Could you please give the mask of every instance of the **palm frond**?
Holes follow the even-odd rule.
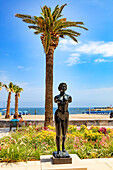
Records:
[[[51,12],[51,8],[49,7],[50,12]]]
[[[8,92],[12,92],[11,91],[10,87],[9,89],[7,89]]]
[[[39,26],[43,31],[45,29],[46,25],[45,20],[39,17],[37,22],[37,26]]]
[[[24,19],[22,18],[27,18],[31,19],[31,16],[30,15],[20,14],[15,14],[15,17],[21,18]]]
[[[67,34],[68,36],[76,42],[78,43],[77,39],[72,35],[71,34]]]
[[[34,29],[37,30],[41,28],[38,26],[27,26],[31,29]]]
[[[66,22],[67,19],[66,18],[62,18],[58,20],[57,19],[56,23],[59,22]]]
[[[43,32],[38,30],[33,33],[37,35]]]
[[[61,29],[60,31],[59,29],[57,33],[61,34],[62,33],[70,33],[76,36],[80,36],[81,34],[77,32],[70,29]]]
[[[21,21],[27,22],[25,23],[36,24],[36,21],[32,19],[24,19]]]
[[[24,91],[23,88],[20,88],[20,92],[23,91]]]
[[[50,23],[50,18],[48,16],[46,19],[46,30],[49,31],[50,31],[51,24]]]
[[[13,83],[11,81],[9,84],[9,88],[12,89],[13,87]]]
[[[51,9],[49,8],[47,8],[48,15],[50,22],[50,26],[53,26],[53,17],[51,13]]]
[[[6,88],[7,90],[8,88],[6,84],[5,84],[1,85]]]
[[[39,31],[40,33],[44,32],[44,28],[42,28],[38,26],[27,26],[31,29],[33,29]]]
[[[89,30],[85,27],[77,25],[76,27],[82,28],[86,30]]]
[[[34,15],[34,20],[38,20],[39,17],[35,16]]]
[[[3,86],[1,81],[0,83],[0,90],[1,90]]]
[[[60,39],[61,38],[65,38],[64,35],[60,34],[62,35],[59,34]]]
[[[65,4],[61,6],[58,11],[55,17],[55,21],[56,20],[60,17],[62,16],[60,15],[63,9],[67,4]]]
[[[45,20],[47,16],[48,18],[47,6],[45,6],[47,5],[43,6],[42,11],[44,18]]]
[[[88,30],[88,29],[82,26],[76,24],[79,22],[73,22],[67,21],[65,22],[59,23],[59,25],[57,25],[54,29],[54,31],[59,30],[63,28],[72,27],[78,27],[82,28],[86,30]]]
[[[19,91],[18,96],[20,99],[20,93]]]
[[[62,25],[64,25],[62,24],[66,22],[66,18],[63,18],[58,20],[54,23],[53,31],[55,31]]]
[[[57,5],[52,13],[53,18],[54,17],[56,12],[57,10],[58,12],[59,6],[60,5]]]
[[[86,28],[79,25],[84,25],[84,23],[83,22],[71,22],[71,21],[67,21],[61,25],[62,25],[64,24],[64,26],[66,26],[66,27],[71,27],[71,26],[79,27],[84,29],[89,30]],[[78,25],[78,24],[80,24]]]

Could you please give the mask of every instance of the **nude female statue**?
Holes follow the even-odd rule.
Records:
[[[57,154],[56,156],[57,158],[60,157],[60,143],[61,129],[62,131],[62,152],[66,152],[64,144],[65,142],[67,129],[68,127],[69,116],[68,107],[68,103],[71,103],[72,101],[72,97],[66,94],[65,93],[66,89],[67,91],[67,87],[66,83],[60,83],[58,89],[60,92],[60,94],[54,97],[55,104],[56,102],[58,106],[58,108],[55,113],[55,118],[56,134],[56,140],[57,150]]]

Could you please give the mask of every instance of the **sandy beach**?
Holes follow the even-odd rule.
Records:
[[[84,114],[70,114],[69,116],[69,120],[74,120],[79,119],[83,120],[81,119],[110,119],[109,116],[110,115],[96,115],[90,114],[92,115]],[[24,120],[44,120],[44,115],[24,115],[22,116]],[[12,117],[9,119],[5,119],[5,116],[1,116],[0,119],[1,120],[7,120],[7,121],[12,119]]]

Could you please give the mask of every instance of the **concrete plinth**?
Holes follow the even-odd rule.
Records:
[[[72,158],[71,157],[69,158],[56,158],[52,157],[52,164],[72,164]]]
[[[67,151],[65,152],[60,151],[60,156],[59,154],[60,158],[57,157],[57,151],[54,151],[52,155],[52,164],[72,164],[72,159],[70,155],[69,155]]]
[[[70,155],[72,154],[69,155],[72,157],[72,164],[52,164],[52,155],[42,155],[40,158],[41,170],[87,170],[87,169],[83,164],[79,157],[75,154]]]

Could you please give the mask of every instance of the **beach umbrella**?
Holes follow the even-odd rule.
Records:
[[[25,114],[29,111],[23,111],[23,114],[27,115]]]

